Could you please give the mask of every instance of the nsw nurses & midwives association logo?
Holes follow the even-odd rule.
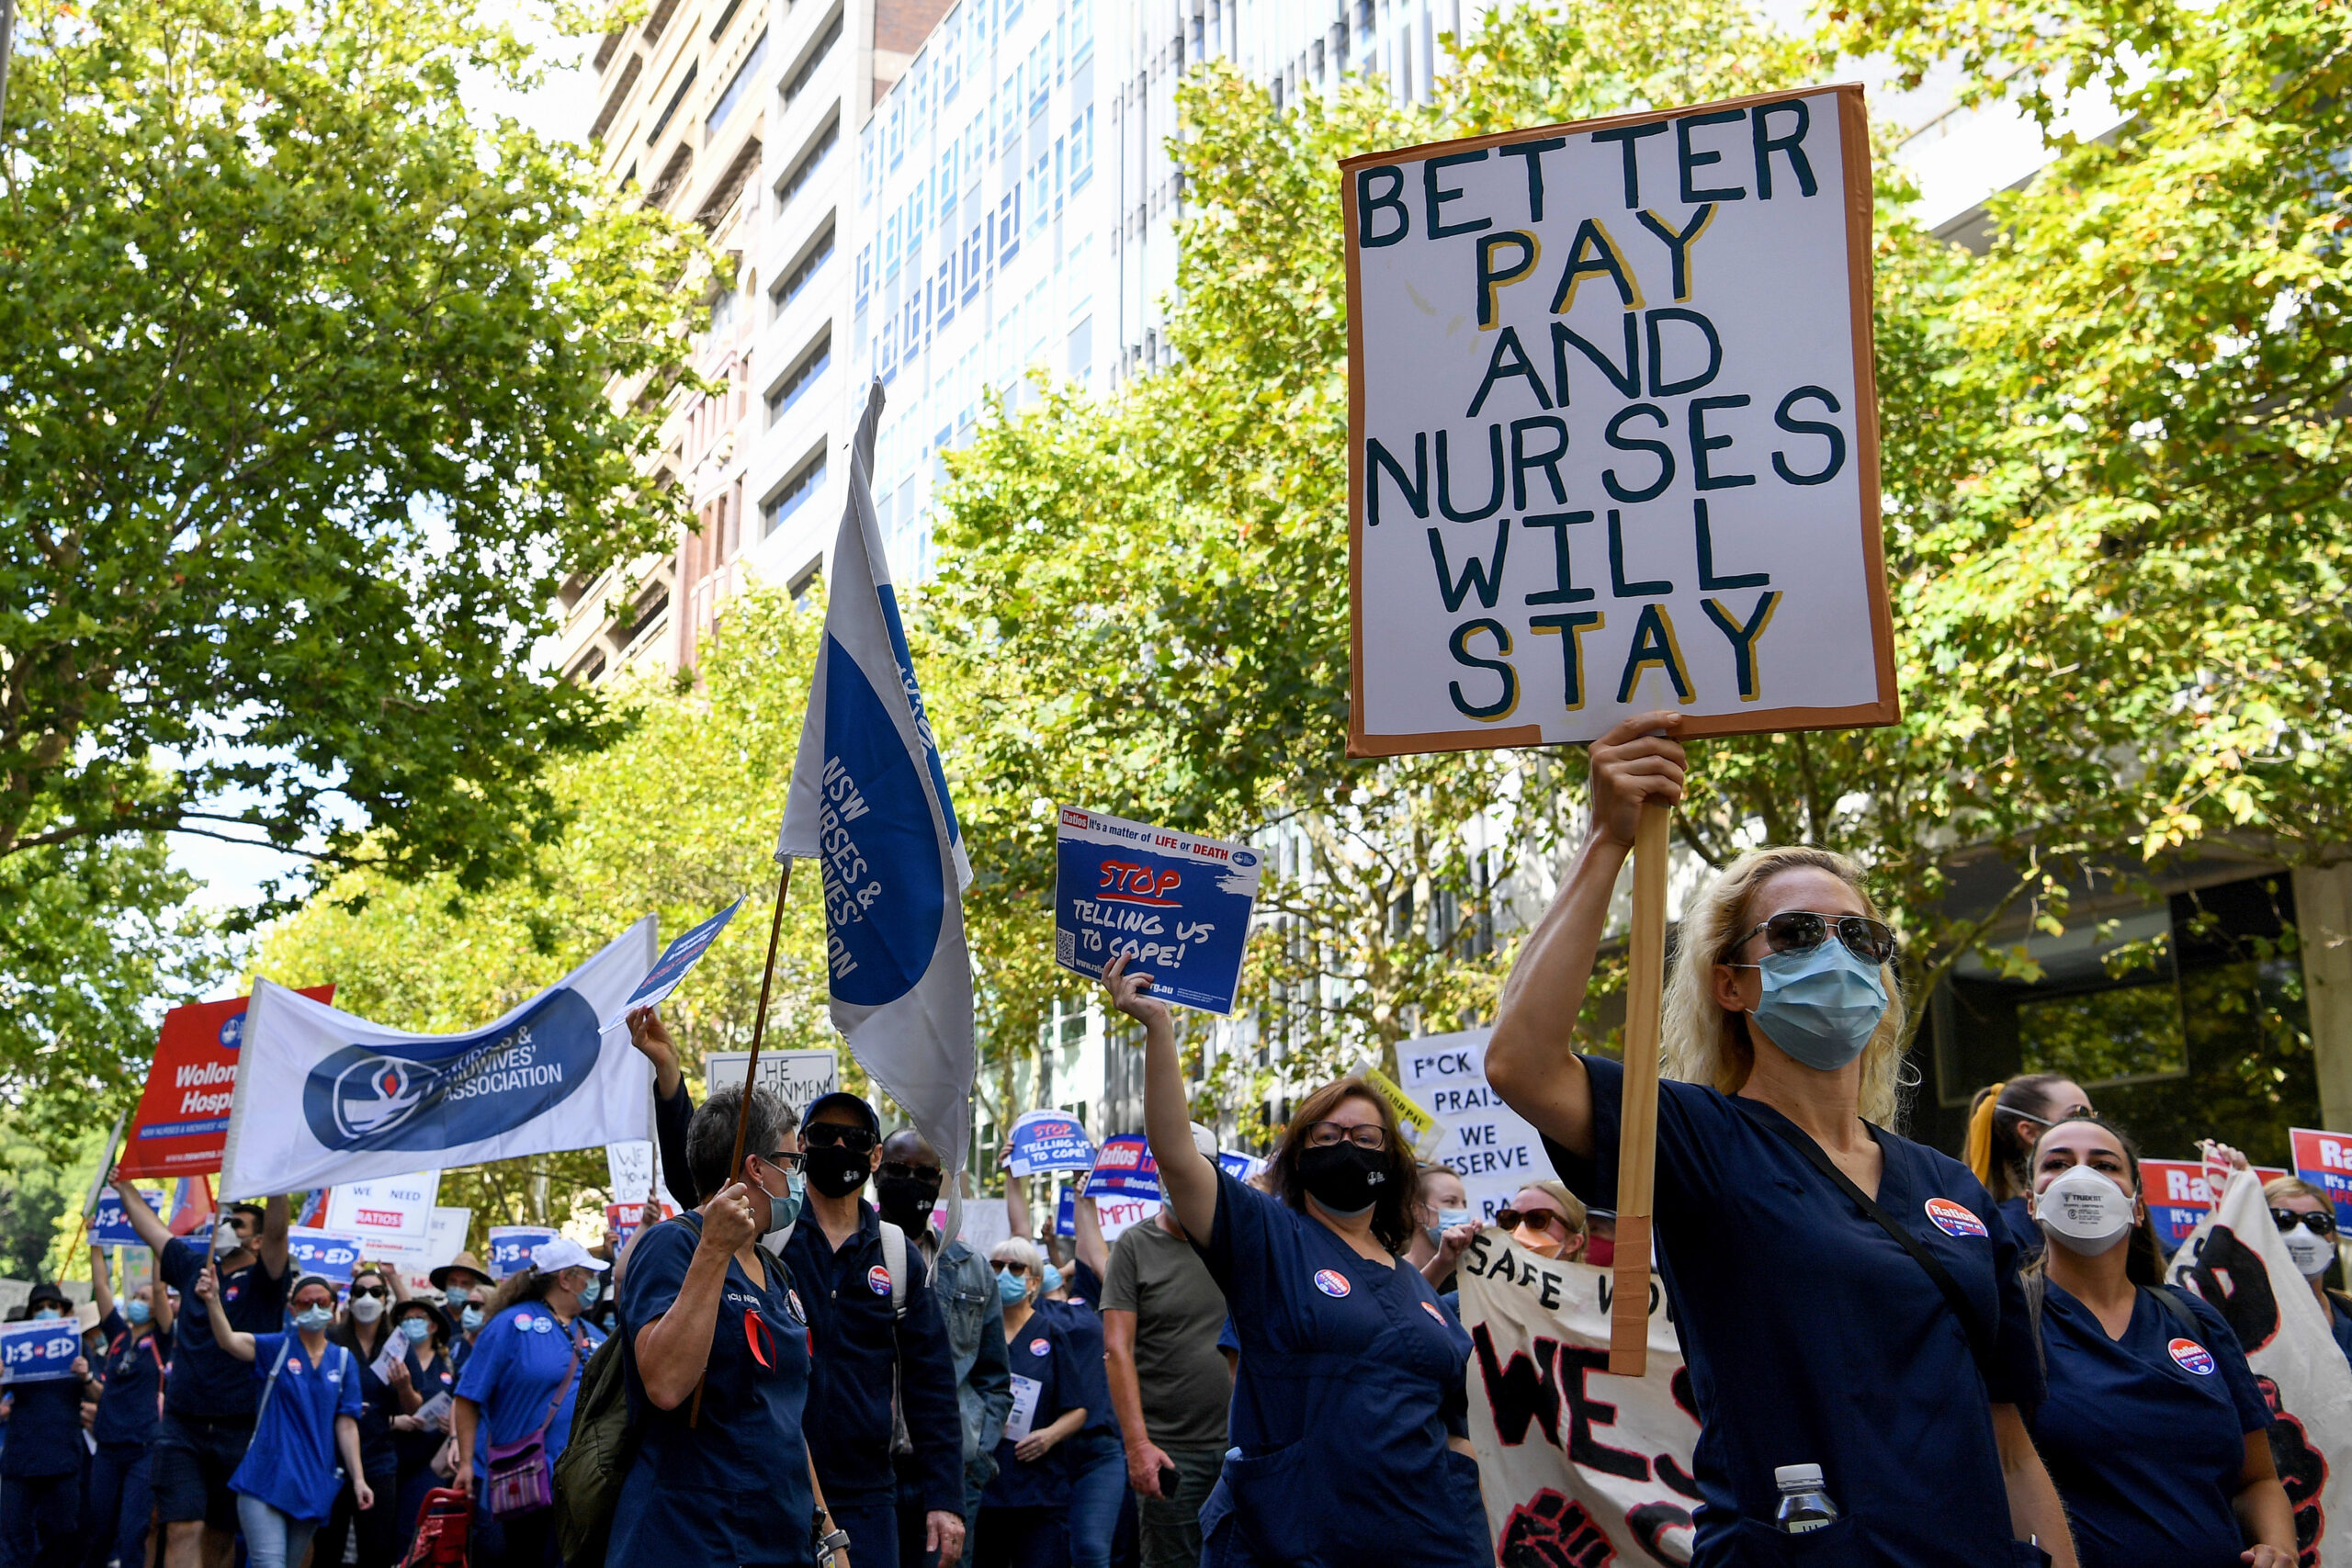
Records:
[[[327,1148],[438,1151],[481,1141],[517,1128],[553,1108],[582,1087],[596,1068],[600,1032],[594,1009],[576,990],[557,989],[504,1028],[429,1044],[381,1047],[354,1044],[330,1054],[308,1073],[301,1094],[305,1120],[312,1135]]]

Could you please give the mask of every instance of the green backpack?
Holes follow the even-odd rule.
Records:
[[[616,1333],[594,1351],[582,1374],[567,1445],[554,1466],[556,1528],[561,1558],[567,1568],[603,1568],[617,1497],[636,1453],[638,1435],[630,1419],[620,1333]]]

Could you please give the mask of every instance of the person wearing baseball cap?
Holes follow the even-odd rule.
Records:
[[[75,1354],[67,1377],[11,1382],[15,1401],[0,1458],[0,1562],[44,1562],[69,1550],[80,1519],[83,1449],[79,1410],[89,1378],[87,1359]],[[56,1283],[42,1281],[32,1288],[26,1305],[26,1321],[73,1325],[74,1307]]]
[[[459,1450],[472,1455],[451,1483],[474,1499],[469,1553],[477,1568],[538,1568],[555,1562],[552,1506],[493,1513],[487,1495],[491,1451],[540,1435],[548,1474],[542,1496],[553,1496],[552,1467],[567,1442],[582,1371],[605,1337],[582,1314],[600,1292],[608,1264],[592,1256],[578,1241],[560,1235],[533,1249],[530,1268],[509,1277],[494,1292],[457,1384],[452,1414]]]

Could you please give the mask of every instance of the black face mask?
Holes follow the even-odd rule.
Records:
[[[835,1199],[844,1198],[855,1193],[864,1186],[869,1173],[869,1155],[834,1145],[808,1147],[805,1151],[805,1167],[808,1182],[820,1194]]]
[[[883,1217],[907,1230],[918,1230],[925,1224],[936,1203],[935,1190],[930,1184],[914,1178],[883,1176],[876,1179],[876,1206]]]
[[[1361,1148],[1344,1140],[1337,1145],[1305,1149],[1299,1156],[1298,1168],[1301,1183],[1316,1201],[1337,1217],[1350,1217],[1372,1208],[1388,1178],[1386,1154]]]

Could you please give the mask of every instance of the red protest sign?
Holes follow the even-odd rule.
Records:
[[[220,1171],[235,1082],[247,997],[175,1007],[165,1015],[153,1064],[124,1140],[117,1174],[125,1179],[195,1176]],[[304,988],[300,994],[322,1002],[332,1001],[333,985]]]

